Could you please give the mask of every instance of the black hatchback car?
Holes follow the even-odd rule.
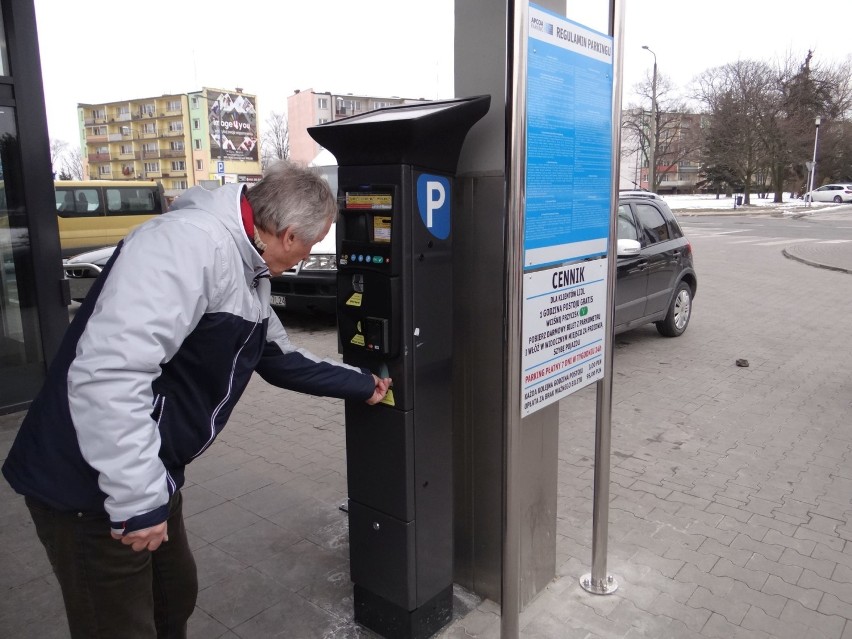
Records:
[[[619,195],[616,303],[615,314],[616,332],[622,332],[649,323],[654,323],[660,334],[670,337],[680,336],[686,329],[692,313],[692,304],[697,288],[697,278],[694,268],[691,244],[684,235],[672,211],[662,199],[650,192],[630,192]]]

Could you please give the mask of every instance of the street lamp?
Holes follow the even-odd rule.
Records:
[[[809,183],[806,206],[811,206],[812,198],[812,192],[814,187],[814,183],[816,166],[816,159],[818,139],[819,127],[822,119],[818,116],[815,119],[815,138],[813,156],[812,162],[810,164],[810,170]]]
[[[650,130],[650,135],[648,159],[649,163],[648,174],[649,190],[656,193],[656,143],[658,114],[657,99],[657,61],[655,53],[646,45],[642,45],[642,49],[649,51],[654,56],[654,60],[652,80],[652,118]]]

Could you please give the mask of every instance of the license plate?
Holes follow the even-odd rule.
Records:
[[[286,300],[285,296],[281,295],[271,295],[270,301],[271,305],[275,306],[286,307]]]

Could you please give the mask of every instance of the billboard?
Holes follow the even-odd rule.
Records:
[[[207,89],[207,94],[211,155],[226,160],[249,161],[258,162],[256,97],[238,93],[221,92]],[[222,149],[220,155],[220,140]]]

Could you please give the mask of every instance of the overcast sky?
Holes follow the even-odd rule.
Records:
[[[238,87],[258,96],[261,124],[270,111],[285,112],[287,96],[297,89],[403,97],[444,98],[453,97],[453,0],[313,0],[309,2],[255,0],[190,2],[170,0],[146,0],[142,3],[86,0],[35,0],[50,137],[77,144],[76,103],[95,103],[194,91],[204,86],[226,89]],[[682,88],[705,69],[742,59],[779,60],[791,53],[801,60],[811,47],[817,62],[845,61],[852,50],[849,37],[837,26],[846,22],[846,14],[837,0],[717,0],[711,2],[648,0],[626,0],[624,63],[625,106],[633,99],[631,88],[651,71],[654,57],[640,47],[647,44],[657,56],[658,72]],[[568,0],[567,18],[606,33],[608,0]]]

